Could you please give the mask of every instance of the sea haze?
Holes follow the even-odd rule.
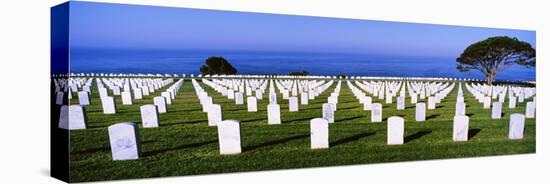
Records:
[[[129,73],[192,74],[199,74],[199,67],[204,63],[205,59],[211,56],[221,56],[225,58],[237,69],[239,74],[288,74],[289,72],[306,70],[312,75],[336,75],[369,76],[416,77],[447,77],[470,78],[485,78],[482,74],[476,71],[461,73],[456,70],[456,57],[432,57],[410,56],[387,56],[367,54],[343,53],[331,53],[264,51],[250,51],[236,50],[232,51],[210,50],[189,50],[135,49],[106,49],[72,48],[70,55],[70,73]],[[519,66],[513,66],[497,75],[497,80],[535,80],[535,68],[526,68]]]

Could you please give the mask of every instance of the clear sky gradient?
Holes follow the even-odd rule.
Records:
[[[468,45],[492,36],[511,36],[530,43],[535,48],[535,31],[437,25],[329,18],[221,11],[145,6],[80,2],[71,2],[70,27],[70,42],[72,48],[113,48],[136,49],[201,49],[234,50],[289,51],[362,53],[371,54],[403,56],[416,56],[457,57]]]

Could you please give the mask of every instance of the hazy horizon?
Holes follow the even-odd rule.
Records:
[[[197,74],[199,68],[208,56],[222,56],[235,66],[241,74],[287,74],[288,72],[306,70],[313,75],[339,75],[437,77],[485,78],[480,72],[473,71],[462,74],[456,70],[456,59],[469,45],[493,36],[506,36],[515,37],[536,47],[535,31],[457,26],[333,18],[196,9],[70,1],[70,70],[76,72],[152,73]],[[518,65],[498,74],[496,79],[513,80],[535,80],[536,68],[523,68]]]

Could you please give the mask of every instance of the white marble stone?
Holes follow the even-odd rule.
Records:
[[[488,109],[491,108],[491,97],[487,96],[483,98],[483,107],[484,109]]]
[[[148,87],[146,86],[144,86],[141,88],[142,92],[143,97],[144,96],[148,96],[150,92]]]
[[[240,105],[244,104],[244,100],[243,93],[239,92],[236,92],[235,95],[235,104]]]
[[[158,127],[159,125],[159,117],[158,113],[157,106],[152,104],[146,104],[148,105],[144,105],[140,106],[140,111],[141,115],[142,125],[144,128],[149,128]]]
[[[113,95],[119,96],[121,93],[120,88],[118,87],[114,87],[113,90]]]
[[[230,89],[228,90],[227,91],[227,95],[228,99],[235,99],[235,91],[231,89]]]
[[[429,96],[428,99],[428,109],[435,109],[436,107],[436,98],[432,96]]]
[[[334,113],[334,109],[332,109],[333,105],[334,104],[328,103],[326,103],[322,105],[322,117],[327,120],[328,120],[329,123],[334,123],[334,118],[335,120]]]
[[[160,96],[158,96],[153,98],[154,104],[155,105],[157,106],[157,109],[159,113],[166,113],[167,111],[166,101],[164,97]]]
[[[372,107],[371,112],[371,122],[382,122],[382,115],[383,117],[382,110],[382,104],[378,103],[373,103],[371,107]]]
[[[369,96],[365,96],[363,102],[363,110],[371,110],[372,102],[372,98]]]
[[[397,110],[404,110],[405,108],[405,98],[404,96],[400,96],[398,97],[397,98]]]
[[[212,104],[207,107],[208,111],[207,110],[208,125],[211,126],[215,126],[222,122],[222,116],[223,116],[222,112],[221,105],[217,104]]]
[[[404,138],[404,118],[397,116],[393,116],[388,118],[387,131],[387,144],[392,145],[399,144],[403,144]]]
[[[426,104],[424,103],[418,103],[416,104],[415,119],[417,121],[425,121],[426,119]]]
[[[247,98],[247,111],[250,112],[256,112],[258,111],[257,106],[257,101],[256,97],[250,96],[248,97]]]
[[[523,114],[515,113],[513,114],[511,114],[509,124],[509,136],[508,134],[509,139],[523,139],[524,130],[525,122],[525,117]]]
[[[256,90],[255,95],[256,99],[258,100],[262,100],[263,98],[263,94],[261,90]]]
[[[240,122],[236,120],[225,120],[217,124],[219,146],[221,155],[237,154],[241,153],[241,147]]]
[[[131,92],[127,91],[125,91],[121,93],[122,103],[124,105],[131,105],[133,104],[132,99]]]
[[[464,97],[462,96],[457,96],[457,102],[456,100],[457,103],[462,102],[463,104],[464,100]]]
[[[298,98],[294,96],[290,97],[289,98],[289,111],[291,112],[295,112],[299,111],[298,102]]]
[[[331,96],[329,97],[328,98],[328,103],[334,104],[335,105],[335,109],[333,110],[337,110],[336,105],[337,107],[338,101],[338,97],[336,96]]]
[[[535,102],[534,102],[530,101],[532,102],[527,102],[526,105],[526,110],[525,117],[528,118],[534,118],[535,116],[535,112],[536,106]]]
[[[135,89],[133,90],[134,94],[134,99],[142,99],[143,98],[142,91],[139,89]]]
[[[502,110],[502,103],[500,102],[494,102],[492,106],[492,111],[491,115],[492,119],[499,119],[501,118]]]
[[[302,105],[308,105],[309,97],[308,98],[308,93],[303,93],[302,92],[300,101]]]
[[[141,154],[141,143],[139,134],[139,130],[135,123],[127,122],[122,122],[124,123],[119,123],[108,127],[109,138],[110,142],[112,157],[113,160],[134,160],[139,158]]]
[[[202,102],[201,104],[202,108],[202,112],[208,112],[208,107],[213,104],[213,101],[212,97],[208,96],[203,96],[200,101]]]
[[[269,93],[269,104],[277,104],[277,95],[274,91],[273,93]]]
[[[115,114],[116,112],[116,105],[114,97],[106,96],[108,97],[103,97],[101,100],[102,107],[104,115],[105,114]]]
[[[62,92],[56,92],[56,99],[55,101],[56,105],[63,105],[64,101],[63,103],[64,99],[64,93]]]
[[[100,87],[98,91],[99,91],[100,98],[101,97],[103,97],[108,96],[108,92],[106,88],[102,87]]]
[[[63,128],[71,130],[82,129],[86,129],[87,125],[87,117],[85,107],[80,105],[70,105],[69,107],[68,105],[68,110],[67,112],[66,106],[62,106],[62,108],[60,114],[60,128]]]
[[[321,118],[315,118],[310,121],[311,143],[311,149],[317,149],[328,148],[329,146],[329,132],[328,127],[329,129],[329,124],[328,120]]]
[[[508,101],[509,107],[508,105],[509,109],[514,109],[516,106],[516,97],[509,97],[509,103]]]
[[[465,108],[466,106],[464,102],[457,102],[455,105],[455,116],[464,116],[466,112],[466,108]]]
[[[84,91],[79,91],[78,94],[79,104],[84,106],[86,105],[90,105],[91,101],[89,97],[89,96],[88,92]]]
[[[413,94],[411,97],[410,95],[411,99],[411,104],[416,104],[418,100],[418,98],[417,94]]]
[[[165,98],[166,102],[166,104],[170,105],[172,104],[172,100],[171,95],[169,92],[162,92],[161,95],[162,96]]]
[[[385,102],[386,104],[390,104],[393,103],[393,96],[389,94],[386,94]]]
[[[453,141],[466,141],[468,140],[469,122],[469,117],[467,116],[461,115],[457,115],[459,116],[455,116],[453,120]]]
[[[281,124],[280,110],[280,106],[277,104],[269,104],[267,108],[268,112],[268,124]]]

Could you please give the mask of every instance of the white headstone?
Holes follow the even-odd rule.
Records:
[[[249,96],[251,97],[247,97],[247,111],[250,112],[255,112],[259,111],[257,109],[257,101],[256,97],[255,97]]]
[[[425,121],[426,117],[426,104],[424,103],[417,103],[416,105],[415,120],[418,121]]]
[[[88,105],[90,104],[90,100],[88,92],[84,91],[80,91],[78,92],[79,104],[85,106],[83,105]]]
[[[393,102],[393,96],[389,94],[387,94],[385,99],[385,103],[388,104],[394,103]]]
[[[171,103],[172,105],[171,98],[172,100],[171,95],[169,92],[162,92],[161,95],[162,96],[165,98],[166,102],[166,104],[170,105]]]
[[[157,107],[158,112],[161,113],[165,113],[167,112],[166,101],[164,97],[162,96],[156,96],[158,97],[154,97],[154,105],[158,106]]]
[[[64,99],[64,93],[62,92],[56,92],[56,104],[59,105],[63,105],[63,99],[64,101],[63,97]]]
[[[305,92],[301,94],[301,98],[300,101],[302,105],[306,105],[308,104],[309,96],[308,98],[308,93],[305,93]]]
[[[224,155],[229,154],[236,154],[241,153],[241,145],[240,126],[240,122],[236,120],[225,120],[217,124],[218,132],[218,137],[220,149],[220,154]]]
[[[255,95],[256,93],[256,99],[258,100],[262,100],[263,98],[263,94],[261,90],[256,90]]]
[[[277,104],[277,95],[274,91],[273,93],[269,93],[269,104]]]
[[[453,126],[453,141],[466,141],[468,140],[469,122],[469,116],[459,115],[454,117]]]
[[[207,110],[208,124],[210,126],[215,126],[222,122],[222,112],[221,105],[217,104],[212,104],[207,107],[208,111]]]
[[[332,109],[333,105],[333,104],[330,103],[326,103],[322,105],[322,117],[327,120],[328,120],[329,123],[334,123],[334,109]]]
[[[116,95],[117,96],[121,94],[120,88],[118,87],[114,87],[113,90],[113,95]]]
[[[107,97],[103,97],[101,100],[103,112],[105,114],[115,114],[116,112],[116,108],[115,101],[114,97],[106,96]]]
[[[483,108],[485,109],[489,109],[491,106],[491,97],[487,96],[483,98]]]
[[[122,103],[124,105],[132,105],[132,101],[131,92],[127,91],[125,91],[121,93]]]
[[[491,115],[492,119],[499,119],[501,118],[502,110],[502,103],[500,102],[494,102],[492,107],[492,111]]]
[[[268,110],[268,124],[281,124],[280,110],[280,106],[277,104],[269,104],[267,108]]]
[[[141,88],[142,92],[143,97],[144,96],[148,96],[149,94],[149,88],[146,86],[144,86]]]
[[[507,106],[511,109],[515,108],[516,106],[516,97],[509,97],[509,106]]]
[[[203,96],[200,101],[202,102],[201,107],[202,105],[202,112],[208,112],[208,107],[213,104],[213,102],[212,97],[208,96]]]
[[[397,98],[397,110],[404,110],[405,108],[405,98],[404,96],[400,96],[398,97]]]
[[[464,97],[462,96],[457,96],[457,102],[456,100],[457,103],[462,102],[464,102]]]
[[[244,100],[243,93],[239,92],[236,92],[235,95],[235,102],[237,105],[241,105],[244,104]]]
[[[108,127],[109,136],[112,156],[112,160],[131,160],[138,159],[141,153],[141,150],[139,132],[136,124],[129,122],[122,122],[124,123],[119,123]]]
[[[157,127],[159,126],[159,122],[157,106],[152,104],[148,104],[146,105],[140,106],[140,111],[141,115],[142,125],[144,128],[148,128]]]
[[[428,99],[428,109],[435,109],[436,107],[436,101],[435,97],[431,96],[429,96]]]
[[[412,104],[416,104],[418,99],[418,98],[417,94],[411,94],[413,95],[409,97],[411,97],[411,102]]]
[[[391,145],[398,144],[403,144],[404,140],[404,118],[396,116],[393,116],[388,118],[387,133],[387,144]]]
[[[61,107],[60,116],[59,128],[67,129],[71,130],[80,129],[85,129],[87,126],[86,121],[87,123],[87,118],[86,114],[85,109],[83,106],[77,105],[72,105],[70,106],[63,106]]]
[[[364,102],[363,105],[363,110],[371,110],[372,100],[373,99],[369,96],[365,96],[363,102]]]
[[[231,89],[230,88],[227,92],[227,95],[228,99],[235,99],[235,91]]]
[[[465,106],[466,107],[464,102],[457,102],[455,105],[455,116],[464,116],[466,112],[465,110]]]
[[[331,96],[329,97],[328,98],[328,103],[334,104],[334,110],[337,110],[337,107],[336,107],[338,103],[338,97],[336,96]]]
[[[298,110],[298,98],[294,96],[293,96],[289,98],[289,111],[292,112],[297,112]]]
[[[510,118],[509,127],[509,139],[523,139],[524,128],[525,122],[525,116],[521,114],[517,113],[513,113],[515,114],[511,114]]]
[[[311,141],[311,149],[329,148],[329,139],[328,120],[321,118],[315,118],[310,121]]]
[[[378,103],[373,103],[371,107],[371,122],[382,122],[382,104]]]
[[[142,99],[143,98],[142,91],[139,89],[135,89],[133,90],[134,92],[134,99]]]
[[[536,106],[535,108],[535,103],[531,101],[532,102],[527,102],[526,105],[526,110],[525,117],[528,118],[534,118],[535,116],[535,112]]]

